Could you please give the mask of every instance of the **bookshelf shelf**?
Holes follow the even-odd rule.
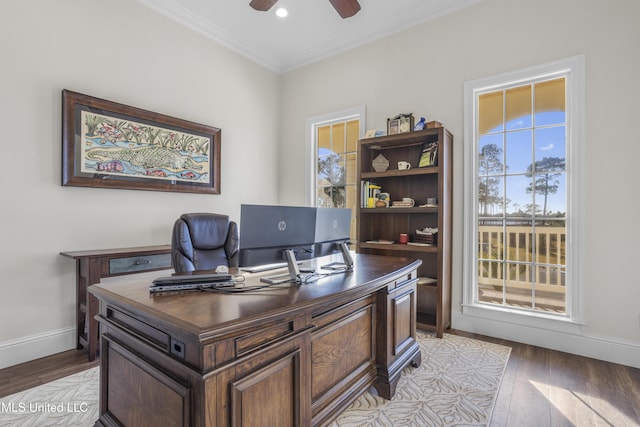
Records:
[[[391,207],[389,208],[362,208],[361,213],[366,215],[370,214],[375,215],[379,214],[382,215],[392,215],[400,213],[437,213],[439,207],[434,207],[422,207],[404,208],[406,207],[396,208]]]
[[[426,246],[416,246],[408,244],[399,244],[395,243],[391,244],[385,244],[366,242],[360,244],[360,249],[366,249],[383,250],[392,251],[413,252],[436,253],[439,251],[436,245]]]
[[[361,178],[364,179],[371,179],[373,180],[381,178],[390,177],[397,177],[410,176],[430,174],[438,174],[438,167],[423,167],[425,168],[420,168],[404,170],[388,170],[384,172],[363,172]]]

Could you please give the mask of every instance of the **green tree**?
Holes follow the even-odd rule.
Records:
[[[565,171],[566,165],[565,158],[553,157],[546,157],[528,166],[526,176],[530,178],[534,176],[534,179],[526,189],[527,193],[534,193],[544,196],[544,201],[542,211],[543,216],[547,214],[547,203],[548,195],[557,193],[559,186],[559,181],[557,178]]]
[[[488,215],[490,208],[494,205],[502,205],[502,201],[499,195],[499,186],[501,182],[500,177],[490,175],[502,174],[504,166],[502,162],[502,150],[495,144],[486,144],[480,151],[478,160],[479,174],[482,178],[480,179],[478,191],[478,199],[480,206],[480,210],[483,215]]]
[[[334,207],[344,207],[346,202],[345,189],[346,173],[342,158],[340,155],[334,153],[328,156],[320,158],[318,161],[318,179],[323,179],[331,185],[329,185],[323,188],[324,193],[330,198]]]

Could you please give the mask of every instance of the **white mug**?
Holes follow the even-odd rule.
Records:
[[[411,164],[408,162],[404,161],[400,161],[399,163],[398,161],[398,169],[400,170],[409,169],[411,168]]]

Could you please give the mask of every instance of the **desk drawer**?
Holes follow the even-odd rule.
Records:
[[[115,258],[109,260],[109,274],[111,275],[135,272],[141,272],[151,270],[170,268],[171,266],[171,254],[155,254],[153,255],[147,255],[131,257]]]

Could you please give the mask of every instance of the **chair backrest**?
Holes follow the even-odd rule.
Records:
[[[238,250],[239,244],[238,228],[236,222],[230,221],[229,216],[211,213],[188,213],[180,216],[174,225],[172,237],[172,261],[174,269],[178,273],[200,270],[211,270],[221,265],[237,268],[239,260]]]

